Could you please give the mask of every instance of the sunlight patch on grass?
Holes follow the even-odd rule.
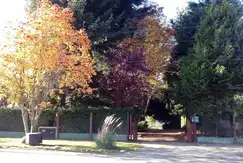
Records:
[[[111,150],[105,150],[97,149],[95,142],[91,141],[86,141],[66,140],[44,140],[42,144],[37,146],[31,146],[23,144],[21,144],[21,139],[20,139],[0,138],[0,147],[8,149],[15,149],[34,150],[47,150],[58,151],[77,152],[117,152],[121,150],[129,151],[133,151],[136,150],[142,146],[136,143],[120,142],[116,142],[117,148]]]

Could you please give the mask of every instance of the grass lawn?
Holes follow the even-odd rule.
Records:
[[[50,150],[57,151],[76,152],[117,152],[121,150],[132,151],[133,151],[141,147],[140,145],[136,143],[118,142],[116,144],[117,146],[118,147],[112,150],[101,150],[96,148],[96,146],[95,142],[91,141],[86,141],[66,140],[44,140],[42,144],[37,146],[31,146],[23,144],[20,143],[22,139],[6,138],[0,138],[0,146],[1,148],[10,149],[15,149],[34,150]]]

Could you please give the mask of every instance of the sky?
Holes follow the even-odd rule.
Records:
[[[0,7],[0,22],[3,23],[1,22],[11,21],[13,20],[24,16],[24,9],[26,2],[25,0],[0,0],[2,1]]]
[[[25,15],[25,10],[26,0],[0,0],[1,1],[0,10],[0,47],[6,38],[6,32],[4,31],[5,27],[9,26],[11,22],[11,24],[16,23],[17,20],[21,20]]]
[[[169,19],[176,18],[177,14],[177,11],[185,8],[187,5],[188,0],[153,0],[156,2],[161,6],[164,7],[163,12],[166,16],[168,20]]]
[[[1,1],[0,10],[0,45],[2,40],[4,33],[5,35],[4,31],[3,31],[6,26],[8,26],[9,22],[16,22],[16,20],[21,20],[21,18],[23,18],[25,14],[25,10],[26,0],[0,0]],[[185,7],[187,3],[185,3],[189,0],[151,0],[158,3],[162,6],[164,7],[164,13],[167,17],[167,19],[175,18],[177,14],[178,9],[181,9]]]

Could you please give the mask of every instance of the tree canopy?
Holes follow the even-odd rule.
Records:
[[[201,19],[199,27],[195,36],[196,43],[188,55],[181,60],[181,69],[179,75],[179,81],[176,87],[179,103],[183,104],[186,110],[187,116],[196,113],[206,112],[213,109],[211,113],[221,109],[230,110],[234,95],[241,92],[243,89],[241,82],[242,76],[242,67],[243,53],[242,49],[243,33],[241,20],[242,14],[242,6],[238,3],[231,3],[231,1],[224,0],[220,2],[213,2],[205,8],[205,12]]]
[[[111,53],[116,53],[112,59],[112,63],[110,71],[101,81],[101,86],[104,91],[107,92],[109,98],[111,98],[113,102],[115,108],[138,107],[140,108],[143,107],[146,96],[148,89],[148,84],[149,70],[146,63],[145,54],[143,50],[139,49],[133,52],[127,50],[126,48],[120,47],[119,49],[113,50],[112,49]]]
[[[163,95],[163,89],[166,85],[165,78],[165,73],[167,69],[171,55],[171,50],[173,46],[173,30],[157,17],[155,16],[149,16],[138,22],[137,26],[137,30],[132,37],[127,38],[123,40],[121,44],[131,51],[135,51],[140,48],[144,50],[146,62],[150,71],[149,78],[149,90],[147,96],[147,103],[145,107],[145,114],[151,98],[155,97],[161,99]]]
[[[38,121],[43,109],[51,106],[50,99],[54,95],[54,91],[64,95],[64,89],[67,88],[78,91],[82,93],[90,93],[93,91],[89,86],[92,77],[95,73],[93,67],[94,62],[89,53],[90,47],[90,42],[84,29],[77,30],[73,28],[71,23],[73,20],[73,12],[69,9],[64,9],[57,5],[53,5],[47,0],[39,1],[36,11],[27,16],[27,20],[19,25],[16,30],[16,36],[14,39],[14,44],[10,44],[10,46],[6,46],[7,49],[13,49],[6,54],[1,54],[1,72],[0,79],[2,84],[1,95],[8,98],[8,101],[17,105],[22,109],[23,117],[25,128],[25,132],[29,132],[28,125],[28,113],[31,121],[31,132],[35,132]]]
[[[96,50],[107,49],[107,47],[115,46],[117,41],[129,35],[132,35],[136,29],[134,29],[134,25],[140,20],[146,16],[152,14],[156,13],[160,9],[154,4],[148,3],[144,0],[83,0],[52,0],[53,3],[56,3],[63,7],[70,8],[74,13],[75,20],[72,24],[78,29],[85,28],[91,41],[93,46]],[[31,0],[31,6],[32,10],[35,9],[36,3],[39,0]]]

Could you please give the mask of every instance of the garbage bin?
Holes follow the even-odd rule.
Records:
[[[39,132],[42,133],[44,141],[45,140],[52,140],[58,138],[56,137],[57,127],[52,127],[44,126],[40,126],[39,128]]]

